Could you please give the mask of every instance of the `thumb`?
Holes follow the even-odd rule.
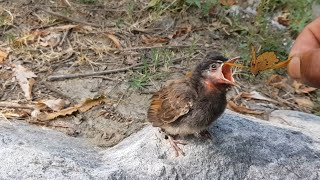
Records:
[[[314,49],[301,54],[300,70],[301,78],[302,82],[306,83],[308,85],[319,88],[320,86],[320,48],[316,49]]]
[[[295,57],[294,55],[288,65],[288,73],[290,77],[296,80],[300,80],[301,78],[300,64],[301,62],[300,57],[299,55],[295,55]]]
[[[292,78],[300,81],[305,84],[315,87],[319,88],[320,86],[320,49],[314,49],[303,53],[294,55],[292,59],[288,65],[288,73]]]

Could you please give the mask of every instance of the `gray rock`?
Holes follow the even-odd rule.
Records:
[[[319,140],[320,136],[320,117],[316,116],[312,114],[307,114],[302,112],[286,110],[275,110],[277,111],[273,111],[270,115],[269,120],[271,122],[279,123],[288,126],[294,127],[298,129],[302,132],[310,134],[310,136],[317,137]]]
[[[98,166],[101,159],[96,150],[79,139],[68,137],[61,133],[45,128],[28,124],[11,122],[0,120],[0,179],[92,179],[91,170]]]
[[[4,121],[0,121],[0,179],[291,179],[320,179],[320,147],[319,138],[320,118],[303,113],[297,113],[288,111],[286,116],[284,112],[280,112],[281,118],[292,125],[275,122],[268,122],[244,116],[228,111],[211,128],[213,140],[190,137],[184,139],[189,143],[181,148],[185,151],[186,156],[175,157],[175,153],[158,129],[148,126],[124,140],[117,145],[106,150],[101,150],[88,146],[84,140],[68,137],[60,133],[34,126],[14,123],[10,124]],[[270,119],[280,118],[278,113],[273,113]]]

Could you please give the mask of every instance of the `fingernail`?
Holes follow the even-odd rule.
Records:
[[[295,79],[299,79],[301,78],[300,65],[300,58],[296,56],[292,58],[288,66],[288,72],[291,77],[291,78]]]

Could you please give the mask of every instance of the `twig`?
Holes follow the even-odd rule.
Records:
[[[116,51],[129,51],[140,50],[144,50],[156,48],[165,48],[169,49],[182,48],[188,48],[193,46],[197,47],[201,49],[202,48],[208,48],[204,46],[206,45],[200,44],[193,44],[189,45],[177,45],[161,46],[162,45],[157,46],[153,46],[139,47],[125,48],[123,49],[111,48],[107,50]],[[214,45],[212,46],[208,46],[210,47],[214,47]]]
[[[9,122],[11,124],[12,124],[4,114],[0,112],[0,117],[5,120]]]
[[[62,80],[67,79],[83,77],[91,76],[104,75],[114,73],[120,72],[124,72],[129,70],[137,68],[139,66],[143,65],[143,63],[137,63],[137,64],[123,68],[109,70],[97,72],[88,73],[84,74],[77,74],[63,75],[49,76],[47,80],[50,81]]]
[[[10,108],[14,108],[27,109],[34,109],[34,107],[30,105],[22,105],[17,103],[9,102],[0,102],[0,107]]]
[[[33,28],[32,27],[30,31],[33,31],[37,29],[44,29],[52,27],[61,23],[62,22],[55,22],[55,23],[44,25],[38,26]]]
[[[133,69],[137,69],[137,67],[142,65],[145,63],[138,63],[134,65],[133,65],[123,68],[108,70],[104,71],[96,72],[81,74],[75,74],[61,75],[49,76],[47,80],[50,81],[54,81],[68,79],[84,77],[91,76],[96,76],[109,74],[113,73],[124,72]],[[172,60],[173,64],[174,63],[189,56],[185,56],[183,57],[179,57]]]
[[[104,9],[100,9],[94,8],[96,9],[91,8],[93,9],[89,9],[87,10],[93,11],[97,11],[112,12],[126,12],[129,10],[123,9],[114,8],[112,9],[108,9],[102,8]],[[143,11],[141,10],[136,10],[131,12],[135,13],[140,13]]]
[[[114,12],[126,12],[129,10],[125,9],[120,9],[116,7],[112,8],[104,8],[107,6],[100,7],[99,9],[99,6],[94,6],[98,8],[91,8],[92,6],[81,5],[78,7],[77,6],[74,8],[78,8],[83,9],[84,8],[91,11],[97,11]],[[59,9],[64,8],[65,10],[66,6],[62,6],[48,5],[39,5],[42,7],[57,8],[61,8]],[[135,13],[139,13],[143,11],[144,10],[135,10],[131,12]]]
[[[117,80],[115,79],[103,76],[92,76],[92,78],[100,78],[106,80],[113,81]]]
[[[74,61],[76,59],[76,55],[75,57],[73,53],[69,55],[68,56],[68,57],[61,61],[56,63],[52,63],[51,67],[52,69],[53,70],[54,70],[59,67],[62,65],[60,64],[64,64],[64,65],[71,61]]]
[[[61,47],[64,42],[66,38],[71,30],[72,29],[67,29],[64,33],[63,37],[59,43],[59,47],[60,45]]]
[[[102,27],[101,25],[87,22],[72,18],[68,17],[63,15],[49,10],[39,7],[37,8],[48,13],[52,15],[60,17],[68,21],[74,22],[82,24],[91,26],[96,27]]]

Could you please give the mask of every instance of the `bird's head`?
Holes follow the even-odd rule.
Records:
[[[230,65],[226,64],[226,62],[233,63],[240,58],[234,58],[229,60],[224,57],[218,53],[214,52],[210,52],[205,58],[196,68],[193,74],[194,77],[201,80],[207,88],[220,88],[220,87],[224,88],[228,88],[228,87],[237,85],[235,82]]]

